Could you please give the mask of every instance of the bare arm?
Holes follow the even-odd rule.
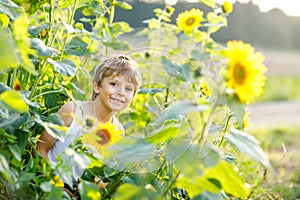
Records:
[[[48,152],[52,147],[56,141],[57,139],[53,137],[44,129],[39,139],[41,140],[37,142],[37,149],[41,155],[47,159],[48,161],[48,155],[47,157]],[[65,126],[69,126],[73,120],[71,115],[69,114],[73,112],[74,112],[73,103],[74,102],[69,102],[65,104],[64,104],[57,113],[58,114],[61,116],[64,122]]]

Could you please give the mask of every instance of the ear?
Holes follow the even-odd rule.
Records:
[[[93,82],[93,92],[94,90],[95,94],[99,94],[100,93],[98,84],[94,81]]]

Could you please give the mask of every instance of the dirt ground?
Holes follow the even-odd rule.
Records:
[[[300,125],[300,101],[284,101],[282,102],[274,102],[258,103],[251,105],[249,109],[250,115],[250,121],[254,127],[270,127],[281,126]],[[300,52],[292,51],[286,51],[264,50],[259,50],[257,51],[261,51],[265,57],[265,64],[268,69],[267,76],[299,76],[300,79]],[[300,93],[300,87],[299,90]]]

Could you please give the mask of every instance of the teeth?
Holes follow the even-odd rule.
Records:
[[[123,103],[123,102],[117,99],[113,99],[111,100],[115,101],[119,103]]]

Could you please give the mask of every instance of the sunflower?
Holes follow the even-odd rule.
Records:
[[[106,149],[113,144],[117,142],[121,139],[122,135],[122,130],[119,130],[116,125],[112,125],[111,120],[104,124],[103,125],[100,121],[98,127],[90,131],[90,133],[84,133],[80,138],[80,139],[83,143],[84,144],[93,146],[99,153],[100,155],[103,154],[104,150]]]
[[[185,11],[179,14],[176,20],[177,25],[180,30],[184,30],[186,32],[190,32],[195,28],[200,26],[200,22],[202,21],[203,17],[203,12],[198,9],[194,8],[190,9],[192,10],[186,11]]]
[[[211,95],[211,91],[208,85],[204,80],[200,85],[200,96],[204,96],[202,95],[206,96],[210,96]]]
[[[57,174],[51,181],[51,184],[55,185],[57,187],[63,188],[64,187],[64,183],[63,182]]]
[[[245,112],[243,119],[243,129],[245,129],[249,127],[250,125],[251,127],[250,121],[249,112]]]
[[[225,1],[222,6],[222,9],[225,14],[230,14],[233,10],[233,6],[230,2],[226,1]]]
[[[263,87],[266,81],[266,77],[262,74],[267,70],[263,63],[264,57],[261,53],[255,52],[253,47],[249,44],[245,43],[241,41],[229,41],[227,44],[227,48],[224,55],[229,59],[228,66],[226,77],[226,88],[232,89],[242,103],[254,102],[255,98],[259,96],[263,91]]]
[[[10,21],[8,16],[4,14],[0,14],[0,27],[7,27],[8,26]]]

